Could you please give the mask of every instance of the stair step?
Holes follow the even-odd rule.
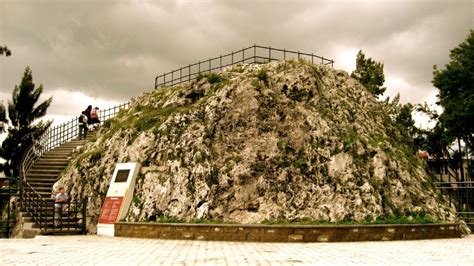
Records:
[[[58,164],[67,163],[69,162],[68,158],[59,159],[55,158],[47,158],[41,157],[35,164],[37,163],[42,164]]]
[[[50,180],[52,181],[44,181],[40,182],[36,181],[30,181],[32,182],[28,181],[28,182],[33,188],[45,186],[49,186],[51,189],[53,185],[56,181]]]
[[[27,177],[26,179],[28,183],[33,182],[50,183],[54,184],[57,180],[57,178],[41,178]]]
[[[32,175],[39,174],[44,174],[48,173],[54,174],[52,173],[57,174],[59,173],[64,169],[52,168],[47,169],[43,168],[38,168],[32,167],[28,172],[28,174]]]
[[[81,223],[77,222],[71,222],[67,223],[65,222],[59,223],[59,226],[57,227],[56,228],[53,221],[49,221],[51,222],[43,223],[41,227],[43,228],[44,229],[53,229],[60,230],[77,229],[81,228]],[[35,224],[31,227],[36,228],[40,228],[39,224]]]
[[[60,146],[53,149],[45,153],[54,152],[72,152],[75,148],[77,146],[70,145],[72,146]]]
[[[51,170],[58,169],[64,169],[67,165],[67,163],[66,162],[56,163],[50,162],[52,163],[35,163],[30,169],[30,171],[35,170],[46,170],[53,169]]]
[[[55,155],[62,155],[67,156],[71,154],[72,154],[72,150],[64,151],[56,151],[53,150],[49,151],[43,154],[42,156]]]
[[[45,171],[50,170],[59,170],[63,169],[67,166],[68,162],[66,161],[62,161],[58,162],[48,162],[46,163],[42,162],[38,163],[34,163],[30,169],[30,171],[35,169],[36,170],[41,170]]]
[[[40,192],[49,192],[51,195],[52,191],[52,187],[51,186],[47,187],[43,186],[34,186],[35,191]]]
[[[49,154],[45,154],[41,157],[44,158],[52,159],[55,158],[67,158],[73,153],[47,153]]]
[[[57,177],[59,173],[33,173],[27,172],[26,176],[28,180],[28,177],[39,178],[40,178]]]
[[[75,235],[80,234],[82,233],[82,229],[65,229],[55,228],[53,229],[41,230],[41,234],[44,235]]]
[[[51,175],[45,174],[40,174],[42,175],[36,174],[38,175],[28,175],[27,174],[26,179],[29,183],[29,181],[55,181],[58,179],[58,175],[56,174],[49,174]]]

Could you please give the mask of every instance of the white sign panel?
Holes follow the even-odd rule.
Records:
[[[124,218],[126,215],[133,197],[134,188],[136,180],[140,167],[140,163],[121,163],[116,165],[106,197],[105,201],[101,209],[98,226],[97,227],[97,234],[100,235],[114,236],[114,223]]]

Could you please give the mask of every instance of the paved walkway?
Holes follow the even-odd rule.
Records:
[[[33,239],[0,239],[0,265],[21,264],[73,264],[128,265],[142,264],[211,265],[285,265],[320,264],[353,264],[436,265],[474,265],[474,234],[461,239],[410,241],[376,242],[328,243],[262,243],[216,242],[148,239],[116,238],[89,236],[40,236]]]

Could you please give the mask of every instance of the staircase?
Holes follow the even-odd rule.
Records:
[[[74,149],[77,147],[85,144],[86,140],[74,140],[65,143],[47,152],[34,163],[26,175],[26,180],[43,198],[54,201],[51,197],[52,187],[57,180],[61,171],[63,171],[69,162],[69,157]]]
[[[55,227],[54,214],[54,195],[52,195],[52,187],[57,181],[61,172],[65,169],[69,162],[70,156],[75,148],[85,144],[90,136],[84,140],[72,140],[46,152],[34,162],[30,168],[26,173],[25,177],[26,181],[23,185],[24,189],[23,195],[24,199],[21,216],[23,227],[27,234],[78,234],[84,232],[83,220],[80,214],[84,205],[82,202],[71,202],[64,205],[60,219],[57,219]]]

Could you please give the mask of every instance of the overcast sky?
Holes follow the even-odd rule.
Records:
[[[48,115],[56,124],[78,114],[89,104],[105,107],[127,101],[131,97],[152,89],[155,75],[201,60],[216,56],[254,44],[311,52],[336,60],[334,67],[351,72],[355,67],[355,56],[360,48],[370,57],[385,64],[386,97],[401,93],[402,102],[435,102],[436,91],[431,84],[433,64],[443,66],[449,61],[449,51],[465,39],[474,24],[474,12],[473,1],[454,0],[438,1],[369,1],[217,1],[160,1],[14,0],[0,0],[0,45],[7,45],[13,53],[10,57],[0,57],[0,97],[4,103],[11,98],[11,90],[20,82],[25,66],[31,66],[35,84],[43,84],[45,97],[54,96]]]

